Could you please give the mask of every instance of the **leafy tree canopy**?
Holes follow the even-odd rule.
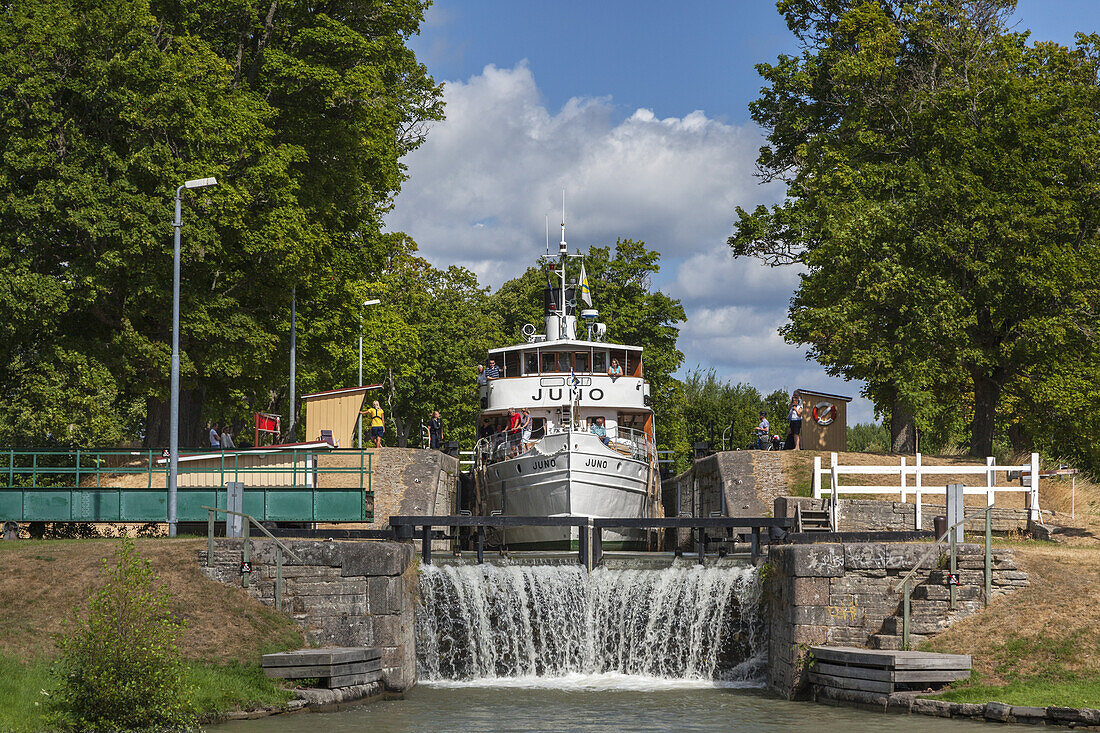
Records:
[[[1100,92],[1097,81],[1100,36],[1079,36],[1076,48],[1029,42],[1026,34],[1007,31],[1013,0],[945,0],[790,0],[778,3],[803,52],[757,66],[767,85],[751,108],[753,118],[769,132],[758,161],[763,177],[788,183],[787,200],[775,207],[739,210],[735,233],[728,242],[736,255],[753,255],[773,264],[798,263],[807,270],[791,304],[787,341],[809,346],[809,354],[834,374],[867,381],[869,397],[896,422],[943,427],[968,414],[970,451],[975,455],[991,454],[997,411],[1041,398],[1029,373],[1052,370],[1068,351],[1092,362],[1097,321],[1097,202],[1100,159]],[[1017,411],[1002,415],[1007,423],[1040,433],[1047,431]],[[904,425],[893,425],[894,447],[913,448]],[[1005,390],[1020,395],[1014,403],[1004,400]]]

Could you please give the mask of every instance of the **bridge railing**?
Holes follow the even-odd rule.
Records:
[[[245,510],[263,520],[306,521],[373,521],[372,494],[373,452],[330,448],[326,443],[299,447],[265,447],[256,449],[191,451],[181,452],[178,473],[178,516],[180,521],[204,521],[207,513],[200,506],[218,503],[228,481],[245,483]],[[166,522],[168,459],[156,450],[64,449],[21,450],[0,448],[0,521],[91,522]]]
[[[1031,521],[1039,521],[1039,455],[1032,452],[1030,463],[1021,465],[997,465],[995,457],[988,457],[985,465],[929,465],[923,463],[921,454],[916,454],[911,464],[902,456],[898,465],[839,465],[836,452],[830,454],[830,466],[822,466],[821,457],[815,457],[812,472],[813,495],[815,499],[829,498],[830,519],[833,530],[837,530],[838,504],[841,495],[898,495],[901,502],[906,502],[911,494],[915,505],[915,530],[922,528],[922,498],[929,494],[946,496],[946,481],[930,485],[926,484],[927,479],[948,476],[980,476],[985,478],[983,486],[965,486],[965,495],[983,495],[987,506],[995,506],[997,493],[1023,493]],[[840,484],[843,476],[898,476],[898,483],[889,485],[858,485]],[[1020,477],[1021,485],[1008,485],[1008,481]],[[998,484],[998,474],[1003,478],[1004,483]]]

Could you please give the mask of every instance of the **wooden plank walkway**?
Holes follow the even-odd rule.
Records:
[[[295,679],[319,678],[321,685],[330,688],[367,684],[382,679],[380,649],[367,647],[329,647],[316,649],[308,649],[264,655],[261,660],[265,675],[270,678]]]
[[[883,694],[939,687],[956,680],[969,678],[972,661],[970,655],[940,654],[931,652],[876,650],[858,648],[817,646],[810,649],[814,662],[809,673],[810,682],[818,687]]]

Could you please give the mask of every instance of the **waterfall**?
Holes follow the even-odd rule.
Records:
[[[758,613],[760,589],[755,569],[744,567],[672,567],[664,569],[596,569],[590,573],[575,565],[487,565],[424,566],[421,570],[416,625],[418,672],[421,679],[464,679],[614,673],[665,678],[750,681],[762,675],[766,652],[762,619]]]

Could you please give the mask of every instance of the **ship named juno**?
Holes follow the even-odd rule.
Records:
[[[548,278],[544,292],[545,332],[540,335],[532,324],[525,327],[526,343],[489,350],[488,359],[500,374],[480,387],[479,441],[476,457],[480,512],[517,516],[570,516],[636,518],[652,516],[659,506],[654,422],[649,385],[644,379],[642,347],[606,342],[606,326],[598,321],[581,254],[568,255],[563,226],[558,256],[541,257]],[[507,529],[507,546],[519,549],[558,548],[576,542],[576,529],[534,527]],[[645,530],[605,531],[604,548],[637,548],[645,542]],[[528,427],[509,429],[510,417],[528,411]],[[577,270],[575,280],[569,280],[570,264]]]

